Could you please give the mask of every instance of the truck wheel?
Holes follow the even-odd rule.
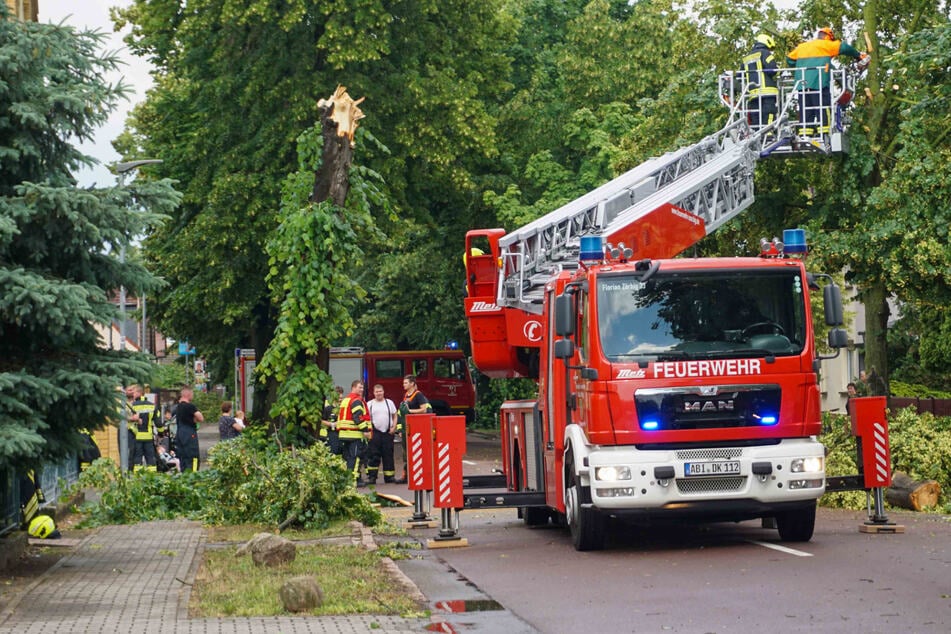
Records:
[[[569,466],[569,482],[566,492],[565,501],[567,522],[574,546],[579,551],[601,550],[604,545],[605,521],[603,516],[593,509],[583,508],[582,504],[590,501],[590,494],[587,489],[580,484],[578,477],[574,472],[573,467]]]
[[[789,542],[807,542],[812,538],[814,531],[816,512],[816,505],[814,502],[810,507],[796,510],[783,512],[776,515],[776,524],[781,540]]]

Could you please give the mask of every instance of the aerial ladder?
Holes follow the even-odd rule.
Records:
[[[754,170],[756,161],[775,155],[840,153],[848,150],[845,139],[856,81],[865,67],[849,66],[832,70],[831,100],[829,129],[803,134],[798,109],[803,88],[789,72],[781,76],[777,118],[769,124],[751,127],[749,90],[753,87],[745,71],[728,71],[719,77],[719,92],[722,103],[731,109],[725,127],[694,144],[648,160],[590,192],[510,233],[497,229],[469,231],[466,238],[467,296],[465,302],[475,364],[485,375],[498,378],[534,376],[533,352],[544,338],[541,330],[542,296],[546,283],[558,272],[579,266],[578,257],[583,237],[598,236],[611,249],[630,250],[632,259],[654,259],[675,257],[748,208],[754,201]]]

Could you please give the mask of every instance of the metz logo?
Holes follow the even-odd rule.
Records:
[[[478,301],[473,303],[470,309],[470,312],[494,312],[500,310],[496,304],[486,302]]]
[[[644,378],[646,374],[645,370],[641,369],[636,370],[628,369],[623,369],[618,372],[616,379],[621,379]]]

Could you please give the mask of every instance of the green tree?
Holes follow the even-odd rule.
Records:
[[[479,202],[473,173],[496,154],[494,124],[487,107],[507,87],[508,59],[503,53],[513,27],[497,0],[475,4],[459,0],[400,3],[360,0],[342,7],[312,0],[234,2],[223,0],[199,0],[184,6],[176,0],[139,0],[118,15],[122,24],[132,24],[131,49],[157,63],[155,87],[135,114],[127,144],[164,159],[162,171],[183,183],[184,203],[171,222],[147,244],[148,254],[170,286],[151,306],[153,320],[174,336],[186,337],[213,358],[213,372],[220,377],[231,363],[233,347],[254,347],[262,356],[278,323],[264,276],[268,269],[265,243],[277,224],[282,179],[297,168],[293,139],[316,122],[315,101],[341,83],[371,106],[373,130],[390,152],[368,147],[361,163],[381,174],[399,219],[374,218],[391,242],[368,245],[366,271],[378,269],[391,253],[417,247],[400,234],[402,227],[418,224],[427,232],[440,225],[463,225]]]
[[[78,188],[71,172],[94,161],[81,153],[72,143],[90,139],[127,90],[106,80],[106,74],[118,69],[115,57],[99,52],[104,36],[94,32],[77,32],[70,27],[21,22],[11,18],[5,4],[0,9],[0,360],[0,464],[17,466],[62,457],[79,445],[78,429],[98,429],[118,412],[121,385],[149,379],[150,367],[146,356],[106,349],[95,327],[109,328],[118,313],[110,299],[122,284],[135,293],[154,292],[160,284],[139,262],[120,262],[117,253],[173,209],[178,198],[169,182],[135,182],[127,188]]]
[[[857,285],[866,310],[866,365],[887,379],[889,370],[887,360],[889,300],[892,296],[903,302],[920,300],[945,307],[951,294],[951,251],[947,247],[948,208],[948,144],[946,112],[931,109],[947,101],[947,90],[929,83],[948,72],[940,66],[947,53],[939,47],[947,43],[948,10],[933,3],[872,0],[861,6],[861,12],[823,13],[810,2],[807,17],[812,25],[830,21],[844,33],[867,34],[873,56],[867,80],[870,99],[862,99],[851,134],[852,152],[816,181],[825,184],[812,209],[818,250],[834,267],[849,270],[848,279]]]

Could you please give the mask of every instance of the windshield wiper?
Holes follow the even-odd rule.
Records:
[[[761,348],[738,348],[729,350],[717,350],[706,353],[701,356],[709,358],[718,358],[731,357],[742,358],[756,356],[763,356],[769,364],[775,360],[776,352]]]
[[[662,352],[654,354],[656,361],[664,361],[684,359],[691,359],[698,358],[698,356],[703,356],[698,354],[684,351],[674,350]]]

